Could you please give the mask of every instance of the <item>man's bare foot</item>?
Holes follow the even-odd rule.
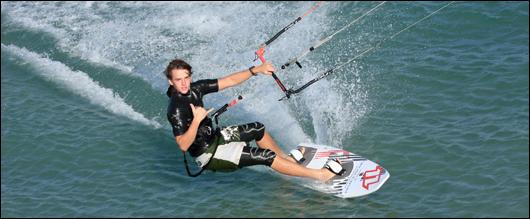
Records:
[[[338,174],[333,172],[333,171],[325,167],[320,170],[321,172],[321,174],[319,180],[320,181],[324,183],[326,183],[332,178]],[[342,163],[337,158],[336,162],[338,162],[342,167]]]
[[[319,171],[321,171],[321,175],[319,181],[325,183],[329,181],[329,180],[335,176],[337,175],[330,170],[326,168],[323,168]]]

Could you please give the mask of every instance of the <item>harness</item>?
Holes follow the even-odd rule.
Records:
[[[236,104],[238,104],[236,103],[244,97],[240,96],[236,100],[232,100],[231,102],[224,105],[213,114],[214,119],[216,128],[215,127],[214,136],[214,140],[211,142],[215,145],[212,147],[215,147],[212,153],[212,155],[208,161],[204,166],[202,166],[201,170],[195,173],[191,173],[186,156],[186,152],[182,151],[184,159],[184,162],[187,174],[191,177],[196,177],[200,175],[204,170],[206,170],[213,159],[218,148],[219,144],[219,137],[221,136],[219,123],[218,122],[218,117],[223,113],[230,107]]]

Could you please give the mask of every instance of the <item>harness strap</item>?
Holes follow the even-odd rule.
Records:
[[[213,142],[215,142],[216,143],[214,147],[215,147],[211,157],[206,164],[202,167],[200,171],[196,173],[191,173],[190,168],[189,170],[188,162],[186,156],[186,152],[184,151],[182,151],[187,174],[191,177],[196,177],[200,175],[203,171],[207,169],[210,163],[213,159],[218,148],[219,144],[218,145],[218,140],[219,136],[218,133],[220,133],[220,129],[218,127],[216,130],[216,135]]]

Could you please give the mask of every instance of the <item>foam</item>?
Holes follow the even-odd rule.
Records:
[[[102,87],[95,81],[90,78],[86,73],[79,71],[74,71],[60,62],[51,60],[29,50],[12,45],[7,45],[1,44],[2,49],[7,51],[21,58],[37,70],[35,72],[47,80],[54,82],[63,86],[74,93],[79,95],[89,100],[92,104],[96,104],[117,115],[124,116],[144,124],[155,128],[159,128],[162,126],[157,122],[146,118],[142,114],[137,112],[129,105],[116,93],[114,93],[112,89]]]
[[[87,43],[83,41],[83,33],[90,24],[82,19],[101,20],[101,17],[91,13],[86,13],[93,3],[87,2],[79,8],[74,8],[77,6],[66,3],[57,8],[57,5],[43,2],[27,2],[21,5],[13,2],[2,2],[2,14],[8,14],[11,18],[9,21],[23,26],[28,29],[47,33],[57,39],[59,48],[76,56],[94,63],[119,69],[121,73],[131,74],[133,68],[113,60],[101,53],[107,45],[96,45],[99,43],[94,41]]]
[[[57,39],[61,48],[69,53],[95,63],[111,66],[141,77],[154,87],[163,91],[167,86],[167,81],[161,72],[173,57],[183,58],[192,65],[195,73],[192,79],[217,78],[261,63],[252,61],[257,46],[313,6],[315,2],[290,2],[274,4],[259,2],[221,2],[217,3],[187,2],[67,2],[55,3],[33,2],[26,3],[2,2],[2,13],[23,25],[53,34]],[[261,76],[252,78],[238,87],[225,90],[214,98],[225,97],[226,101],[242,94],[245,99],[242,103],[246,121],[261,121],[284,145],[292,145],[302,141],[313,142],[301,125],[300,120],[312,120],[316,143],[338,146],[368,110],[361,105],[367,100],[360,83],[341,85],[342,81],[325,78],[306,89],[292,100],[277,102],[283,93],[271,77]],[[323,54],[324,59],[316,59],[314,55],[309,55],[303,60],[304,70],[294,67],[284,71],[279,70],[279,66],[336,29],[332,28],[333,20],[326,15],[341,7],[332,2],[326,2],[279,38],[268,47],[265,57],[278,68],[277,74],[287,87],[295,87],[310,80],[340,58],[340,54]],[[347,68],[356,73],[355,64],[351,63]],[[224,104],[216,99],[205,104]],[[310,112],[305,114],[292,113],[298,111]]]

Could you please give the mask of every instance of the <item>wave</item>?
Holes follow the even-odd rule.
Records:
[[[153,127],[157,129],[161,127],[159,123],[153,120],[148,119],[142,114],[136,111],[129,105],[116,93],[111,89],[102,87],[95,81],[90,78],[86,73],[79,71],[74,71],[67,66],[60,62],[49,59],[29,50],[12,45],[7,45],[1,44],[2,49],[22,59],[25,63],[38,70],[34,71],[47,80],[48,80],[63,86],[70,91],[87,99],[93,104],[99,105],[114,114],[127,117],[131,119]]]
[[[313,6],[315,2],[291,2],[274,4],[253,2],[207,3],[162,2],[154,3],[130,2],[57,2],[53,3],[35,2],[20,3],[12,2],[2,2],[2,14],[12,23],[30,29],[49,33],[57,39],[57,47],[67,53],[93,63],[112,67],[142,78],[160,92],[167,88],[167,81],[161,72],[173,57],[183,58],[195,68],[194,80],[223,77],[232,72],[243,70],[260,62],[252,62],[256,48],[287,24]],[[282,93],[271,77],[259,76],[251,79],[238,87],[224,91],[220,97],[206,99],[205,103],[219,106],[241,94],[245,99],[240,115],[246,117],[235,119],[239,122],[262,121],[282,144],[291,145],[306,141],[337,146],[350,135],[356,124],[370,109],[366,107],[367,95],[362,83],[349,78],[345,81],[340,78],[326,78],[289,101],[277,102]],[[312,45],[320,38],[335,30],[335,18],[327,16],[342,7],[338,3],[326,2],[269,46],[265,57],[278,67],[290,58]],[[308,56],[303,69],[278,70],[278,75],[288,87],[294,87],[315,77],[341,54],[335,54],[337,49],[322,50],[324,59]],[[353,64],[345,74],[358,74],[360,70]]]

